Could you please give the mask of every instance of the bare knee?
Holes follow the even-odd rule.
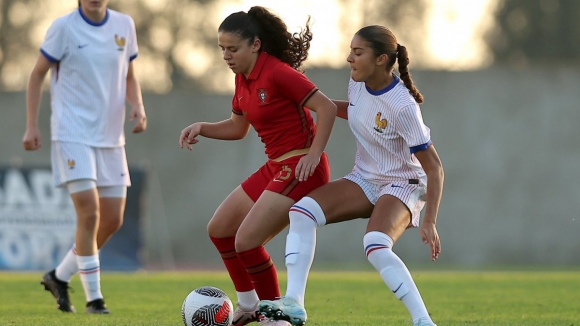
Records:
[[[94,212],[82,213],[78,213],[77,216],[77,228],[89,231],[96,230],[99,224],[99,215],[96,211]]]
[[[221,222],[213,218],[208,222],[207,227],[207,232],[210,237],[217,238],[224,238],[231,237],[235,235],[235,229],[233,232],[228,230],[229,228]]]
[[[235,249],[238,253],[253,249],[264,245],[279,232],[268,232],[263,230],[259,228],[255,228],[253,225],[243,224],[237,231],[235,237]]]
[[[241,236],[236,236],[235,243],[235,248],[236,252],[243,252],[258,247],[262,244],[261,243],[253,241],[250,238]]]

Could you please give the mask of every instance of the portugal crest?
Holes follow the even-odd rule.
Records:
[[[265,88],[262,88],[258,89],[258,96],[261,102],[261,104],[266,104],[267,102],[267,96],[268,96]]]

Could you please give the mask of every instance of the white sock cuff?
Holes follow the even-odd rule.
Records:
[[[326,224],[326,220],[325,215],[322,209],[318,203],[313,198],[309,197],[303,197],[302,199],[293,205],[290,209],[290,218],[292,219],[293,215],[296,216],[306,216],[315,223],[317,227],[322,226]],[[299,214],[301,215],[294,215]]]
[[[386,234],[382,232],[376,231],[367,232],[363,238],[363,243],[366,257],[368,257],[371,252],[378,249],[386,249],[384,248],[392,249],[393,241],[391,237]]]
[[[70,282],[70,281],[74,274],[76,274],[78,270],[78,264],[77,259],[76,248],[73,246],[67,253],[63,259],[60,263],[55,269],[55,273],[57,278],[58,279],[65,282]]]
[[[80,269],[82,274],[83,270],[84,269],[91,268],[96,267],[94,266],[100,267],[100,262],[98,253],[94,255],[88,256],[82,256],[76,255],[79,268],[79,271]]]

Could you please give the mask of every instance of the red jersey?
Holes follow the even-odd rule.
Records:
[[[309,148],[315,135],[315,125],[308,109],[304,107],[304,103],[318,90],[314,84],[308,80],[306,76],[291,67],[277,58],[262,51],[259,55],[256,63],[248,78],[241,74],[237,74],[235,80],[235,92],[232,103],[233,114],[244,115],[254,128],[265,145],[265,152],[269,159],[273,159],[293,150]]]

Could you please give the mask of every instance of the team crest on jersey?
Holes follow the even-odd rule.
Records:
[[[75,165],[75,160],[68,159],[67,162],[69,169],[74,169]]]
[[[259,89],[258,90],[258,96],[261,102],[261,104],[266,104],[267,102],[267,96],[268,96],[267,92],[265,88],[261,88]]]
[[[123,51],[126,43],[126,41],[125,37],[123,37],[119,38],[117,34],[115,34],[115,43],[117,44],[118,48],[119,51]]]
[[[376,126],[374,129],[376,131],[380,133],[383,133],[385,130],[387,126],[387,120],[385,119],[381,119],[382,113],[380,112],[378,112],[375,118],[375,122]]]

